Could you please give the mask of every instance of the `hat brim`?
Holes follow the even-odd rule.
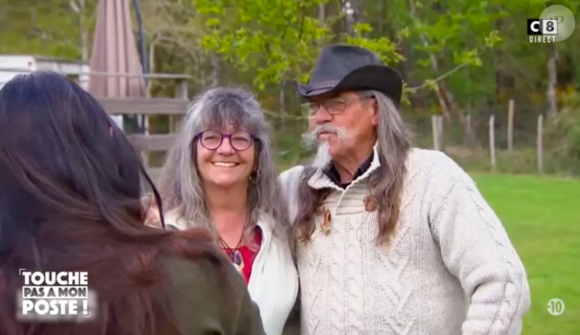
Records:
[[[304,85],[296,84],[297,93],[304,99],[311,99],[320,96],[338,94],[349,91],[375,90],[383,93],[393,100],[394,103],[398,105],[401,99],[402,89],[403,84],[402,79],[398,73],[390,67],[379,65],[368,65],[354,70],[345,76],[338,82],[318,83],[315,85],[308,84]]]

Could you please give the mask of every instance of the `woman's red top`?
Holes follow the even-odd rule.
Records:
[[[248,285],[251,274],[253,264],[258,251],[259,250],[253,251],[247,246],[244,245],[236,249],[222,247],[222,251],[224,251],[232,261],[234,265],[240,272],[243,275],[246,285]],[[260,229],[257,226],[254,234],[257,245],[260,246],[262,241],[262,234]]]

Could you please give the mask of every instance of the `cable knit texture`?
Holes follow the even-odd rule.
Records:
[[[530,294],[525,270],[500,221],[480,194],[471,178],[454,162],[442,152],[414,148],[409,152],[400,219],[391,245],[378,246],[374,243],[378,230],[376,212],[366,212],[363,200],[368,194],[369,175],[380,166],[377,152],[369,170],[343,191],[319,170],[307,183],[313,188],[329,188],[334,190],[325,200],[323,206],[331,211],[330,233],[325,235],[320,229],[321,217],[316,218],[316,230],[310,243],[298,245],[298,269],[300,276],[301,291],[302,335],[309,335],[380,335],[513,335],[522,333],[522,316],[529,310]],[[297,212],[297,188],[303,168],[298,166],[284,172],[280,178],[289,196],[290,212],[294,218]]]

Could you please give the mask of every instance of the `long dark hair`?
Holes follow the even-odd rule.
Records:
[[[177,254],[186,258],[207,257],[218,264],[225,262],[213,245],[209,236],[201,231],[172,232],[144,226],[144,208],[140,200],[144,187],[149,187],[157,197],[158,207],[162,205],[154,186],[145,173],[137,155],[121,131],[92,96],[77,85],[58,74],[49,71],[15,77],[0,90],[0,335],[40,334],[47,335],[74,334],[151,335],[176,327],[171,315],[169,300],[163,288],[165,277],[159,259],[166,254]],[[89,271],[89,286],[97,292],[100,304],[97,321],[78,324],[23,324],[16,319],[16,293],[22,284],[18,269],[36,271]]]

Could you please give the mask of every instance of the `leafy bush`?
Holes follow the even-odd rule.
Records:
[[[557,116],[547,121],[544,131],[545,153],[544,155],[546,163],[547,172],[562,173],[576,175],[580,175],[580,94],[574,93],[564,98],[564,106],[560,111]]]

